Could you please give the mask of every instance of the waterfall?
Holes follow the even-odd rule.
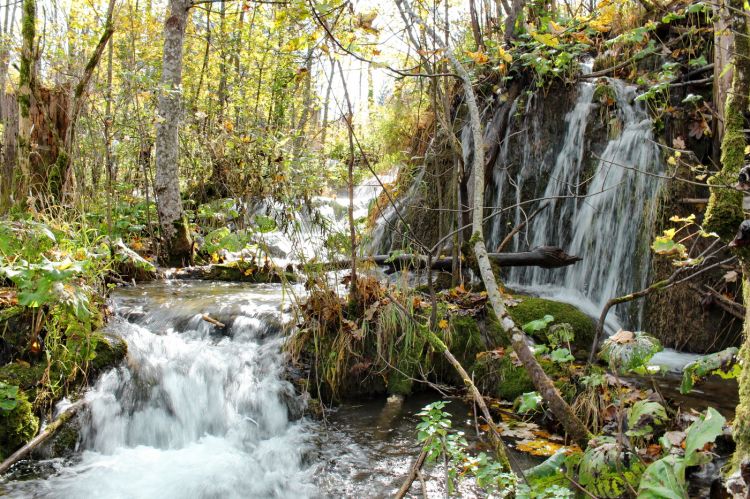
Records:
[[[617,80],[606,80],[615,97],[614,119],[608,122],[610,138],[604,142],[602,152],[597,154],[597,145],[588,135],[601,108],[594,102],[594,84],[579,83],[577,101],[565,117],[565,132],[552,161],[543,159],[554,149],[523,151],[521,163],[510,174],[508,136],[519,132],[510,126],[495,166],[494,185],[489,187],[488,198],[497,206],[507,206],[535,198],[544,198],[549,205],[532,221],[522,237],[517,237],[513,248],[518,251],[544,245],[560,246],[569,253],[584,258],[581,262],[563,269],[513,268],[506,279],[511,286],[574,304],[595,316],[609,299],[647,286],[650,234],[661,181],[657,175],[663,171],[661,156],[652,134],[652,123],[645,108],[634,100],[635,88]],[[493,246],[498,244],[507,229],[521,222],[538,204],[532,203],[505,212],[489,223],[488,239]],[[527,119],[521,123],[525,147],[543,142],[540,124]],[[632,314],[621,308],[616,316],[619,321],[633,327],[641,326],[641,309]],[[534,179],[536,190],[525,184]]]
[[[120,316],[107,326],[127,339],[129,350],[127,364],[105,373],[86,397],[91,415],[83,428],[80,455],[73,461],[59,464],[57,473],[46,479],[5,484],[4,491],[14,497],[158,497],[162,498],[305,497],[317,495],[309,468],[303,461],[309,446],[309,421],[292,419],[288,407],[295,397],[292,385],[282,378],[283,361],[279,318],[283,292],[279,286],[244,286],[197,282],[193,283],[162,283],[117,291],[114,305]],[[201,314],[208,312],[228,325],[224,332],[202,320]]]

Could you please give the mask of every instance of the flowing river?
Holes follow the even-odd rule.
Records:
[[[59,458],[16,469],[0,485],[0,494],[10,497],[103,498],[390,497],[397,490],[419,450],[415,439],[416,413],[436,395],[413,396],[403,404],[373,401],[345,405],[329,413],[326,421],[315,421],[301,416],[302,402],[285,376],[283,323],[287,320],[292,298],[278,285],[251,285],[194,281],[164,281],[115,290],[112,300],[116,315],[107,328],[128,340],[129,354],[123,365],[104,374],[86,394],[88,405],[76,454],[68,459]],[[448,407],[455,413],[454,425],[470,434],[475,425],[466,408],[456,401]],[[227,325],[225,331],[202,320],[205,313]],[[438,494],[443,480],[428,476],[430,491]],[[433,477],[441,477],[440,468],[432,470]]]

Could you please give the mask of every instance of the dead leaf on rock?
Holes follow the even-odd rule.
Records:
[[[623,344],[633,342],[635,337],[633,332],[620,329],[619,331],[610,337],[610,341],[620,344]]]

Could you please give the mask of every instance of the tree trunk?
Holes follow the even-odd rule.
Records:
[[[36,10],[36,0],[24,0],[22,7],[21,29],[22,37],[19,71],[19,86],[18,91],[19,119],[18,149],[17,158],[19,170],[17,174],[15,191],[17,198],[17,202],[26,202],[27,189],[31,182],[31,165],[30,161],[32,124],[31,119],[32,90],[35,83],[35,58],[34,49]]]
[[[180,195],[179,178],[179,150],[178,133],[182,110],[182,86],[183,50],[184,38],[191,0],[169,0],[169,11],[165,24],[162,74],[161,79],[161,92],[158,99],[158,119],[155,144],[156,165],[155,191],[157,198],[157,208],[164,247],[164,261],[170,265],[185,265],[192,261],[192,241],[187,218],[184,212]]]
[[[724,0],[720,0],[714,7],[715,20],[714,25],[714,73],[713,100],[716,110],[713,138],[714,142],[714,160],[718,163],[720,159],[721,144],[724,130],[724,105],[728,91],[732,83],[733,71],[731,67],[731,51],[733,39],[730,27],[730,14]]]
[[[746,144],[745,133],[746,125],[745,114],[748,110],[750,85],[750,61],[747,56],[750,52],[750,43],[748,30],[747,13],[742,0],[729,0],[728,5],[734,12],[731,18],[731,27],[734,32],[734,72],[731,91],[727,95],[724,116],[724,134],[721,147],[721,157],[722,169],[716,177],[724,181],[728,180],[733,184],[737,179],[738,173],[744,164],[744,152]],[[735,461],[737,465],[750,457],[750,361],[750,312],[745,317],[744,332],[745,338],[740,354],[742,370],[738,380],[739,386],[739,402],[736,412],[734,428],[734,437],[736,444]],[[744,217],[742,206],[742,195],[735,190],[713,188],[707,211],[706,220],[711,222],[714,227],[723,227],[723,231],[718,233],[724,237],[730,238]],[[745,304],[750,303],[750,265],[747,253],[741,253]]]

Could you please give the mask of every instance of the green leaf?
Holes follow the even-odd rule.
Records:
[[[711,457],[701,453],[701,451],[706,444],[713,441],[722,433],[725,422],[725,418],[714,409],[709,407],[706,412],[706,414],[696,421],[688,428],[685,443],[685,461],[687,466],[691,466],[704,463]]]
[[[631,437],[645,437],[653,435],[654,425],[662,425],[668,418],[665,410],[663,406],[656,402],[643,400],[635,402],[628,412],[628,430],[626,434]]]
[[[685,470],[685,465],[682,458],[672,455],[666,457],[658,460],[648,466],[643,474],[638,491],[638,499],[685,499],[687,498],[684,474]]]
[[[554,317],[550,315],[545,315],[542,319],[538,319],[530,322],[522,326],[523,331],[529,334],[537,332],[546,328],[550,323],[554,321]]]
[[[274,232],[277,228],[277,223],[273,218],[261,215],[255,215],[255,222],[257,230],[262,233]]]
[[[559,348],[552,351],[550,355],[551,360],[557,363],[561,363],[572,362],[575,358],[570,352],[568,348]]]
[[[521,414],[525,414],[536,411],[539,407],[542,401],[542,397],[538,392],[534,391],[535,392],[531,392],[523,393],[518,399],[519,406],[518,404],[517,412]]]

